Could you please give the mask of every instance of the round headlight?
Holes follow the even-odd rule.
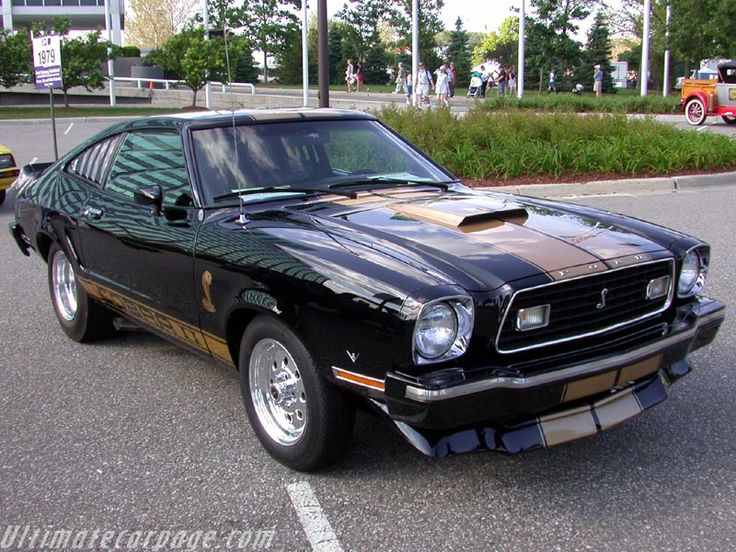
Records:
[[[436,303],[425,308],[417,321],[415,332],[415,346],[418,353],[428,359],[436,359],[445,354],[452,346],[456,339],[458,330],[458,322],[453,308],[445,303]]]
[[[695,251],[691,250],[686,255],[682,265],[678,286],[678,293],[681,295],[687,295],[691,293],[698,280],[701,270],[701,262],[699,254]]]

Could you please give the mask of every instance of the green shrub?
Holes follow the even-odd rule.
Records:
[[[477,109],[491,111],[518,109],[528,109],[547,112],[587,112],[610,113],[636,113],[651,114],[676,113],[680,111],[680,96],[663,97],[659,96],[642,96],[628,94],[612,95],[604,95],[601,99],[591,95],[576,95],[571,93],[549,94],[526,93],[521,99],[511,96],[490,95],[483,101],[478,102]]]
[[[464,117],[456,117],[444,109],[425,112],[409,109],[385,108],[377,113],[380,118],[461,178],[503,180],[519,177],[546,177],[560,179],[566,176],[593,174],[623,177],[637,175],[664,175],[683,170],[704,170],[736,167],[736,143],[723,135],[680,130],[647,117],[631,119],[619,114],[599,114],[579,115],[567,113],[538,113],[527,111],[493,112],[483,108],[472,111]]]

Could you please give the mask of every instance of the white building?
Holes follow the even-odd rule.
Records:
[[[122,45],[121,29],[123,28],[124,0],[109,0],[110,17],[107,26],[105,18],[106,13],[105,0],[0,0],[0,19],[3,28],[10,30],[17,30],[23,27],[31,27],[34,22],[43,21],[50,24],[54,17],[67,17],[71,22],[71,30],[86,31],[100,29],[112,31],[112,43]]]

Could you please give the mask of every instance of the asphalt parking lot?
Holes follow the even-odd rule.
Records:
[[[734,380],[735,324],[729,314],[716,342],[694,356],[694,372],[673,388],[668,401],[607,433],[559,447],[516,456],[485,453],[438,459],[424,458],[379,419],[360,414],[349,453],[338,465],[314,474],[297,474],[269,459],[246,421],[235,371],[190,354],[146,333],[127,333],[94,345],[79,345],[67,339],[57,325],[48,296],[45,264],[38,258],[25,259],[4,229],[0,239],[0,288],[4,301],[0,338],[3,345],[0,372],[0,540],[11,529],[115,532],[156,532],[146,549],[154,550],[167,531],[170,537],[159,550],[171,550],[176,532],[213,534],[212,549],[330,550],[669,551],[736,550],[736,384]],[[673,193],[575,199],[584,203],[650,220],[696,235],[713,245],[713,261],[706,293],[733,305],[736,299],[736,222],[733,215],[736,186]],[[22,163],[34,151],[44,160],[43,141],[33,151],[33,129],[20,124],[11,141],[6,126],[0,126],[1,141],[17,150]],[[73,125],[60,143],[62,151],[92,133],[86,124]],[[0,229],[13,218],[9,202],[0,207]],[[93,549],[105,549],[100,536]]]

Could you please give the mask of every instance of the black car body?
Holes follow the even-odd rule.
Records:
[[[690,371],[689,353],[712,342],[724,317],[724,305],[701,295],[711,254],[707,245],[696,239],[649,223],[580,206],[502,194],[481,193],[468,188],[370,115],[350,111],[296,110],[153,117],[120,124],[89,140],[37,176],[31,174],[17,186],[12,232],[24,254],[31,248],[49,262],[49,284],[57,316],[67,335],[82,342],[104,334],[112,318],[121,315],[174,342],[239,368],[245,405],[259,439],[273,456],[295,469],[312,469],[335,459],[348,444],[356,399],[384,413],[413,445],[426,454],[440,455],[486,449],[514,452],[557,444],[605,430],[664,400],[669,385]]]

